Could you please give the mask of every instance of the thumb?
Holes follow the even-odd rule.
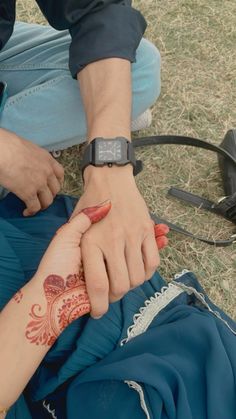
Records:
[[[67,230],[73,230],[73,232],[81,235],[85,233],[89,228],[92,224],[99,222],[101,220],[107,215],[111,208],[111,200],[107,200],[96,206],[87,207],[79,211],[73,219],[69,221],[66,225]]]

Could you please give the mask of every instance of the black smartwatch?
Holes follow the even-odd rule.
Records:
[[[142,161],[136,160],[134,150],[132,143],[123,137],[110,138],[106,138],[98,137],[90,142],[85,149],[82,161],[81,167],[82,173],[82,177],[86,167],[89,165],[93,165],[97,167],[101,167],[105,165],[112,167],[114,163],[116,166],[123,166],[129,163],[133,164],[133,172],[134,176],[138,174],[142,169]]]

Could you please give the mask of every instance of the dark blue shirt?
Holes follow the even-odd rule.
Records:
[[[68,29],[72,38],[70,49],[69,67],[73,77],[87,64],[101,59],[115,57],[127,59],[132,62],[135,61],[135,52],[146,28],[146,23],[141,13],[133,8],[130,0],[36,0],[41,10],[51,26],[58,30],[63,30]],[[13,31],[15,16],[15,6],[16,0],[0,0],[0,50],[6,44]]]

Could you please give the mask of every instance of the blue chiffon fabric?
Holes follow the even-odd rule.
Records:
[[[175,281],[197,291],[202,298],[197,298],[196,294],[183,291],[160,309],[159,313],[151,319],[146,331],[121,345],[122,340],[127,337],[128,329],[134,322],[134,315],[147,305],[148,300],[158,303],[158,298],[152,298],[167,285],[158,273],[142,286],[129,292],[121,301],[110,305],[109,312],[99,320],[94,320],[88,315],[73,322],[63,333],[47,354],[23,393],[7,414],[7,419],[46,419],[50,418],[65,419],[124,419],[128,418],[143,419],[236,419],[236,337],[233,332],[236,328],[236,324],[208,299],[194,275],[187,271]],[[40,260],[56,230],[66,221],[72,212],[75,204],[75,199],[67,196],[58,196],[50,208],[31,218],[22,218],[23,203],[10,193],[0,204],[0,310],[15,292],[25,284],[34,274]],[[208,309],[202,302],[203,297],[208,305]],[[211,310],[219,313],[214,315]]]

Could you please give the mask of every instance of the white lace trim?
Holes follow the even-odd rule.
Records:
[[[122,340],[119,344],[122,346],[134,337],[139,335],[145,332],[150,325],[152,321],[159,312],[164,308],[174,299],[179,295],[185,291],[181,290],[176,284],[170,283],[166,286],[162,287],[161,291],[156,293],[143,303],[145,306],[140,308],[138,313],[133,316],[133,324],[128,328],[127,333],[127,337]],[[179,278],[188,272],[190,272],[184,269],[181,273],[175,275],[175,279]]]
[[[143,410],[146,415],[147,419],[151,419],[147,408],[144,396],[144,393],[142,387],[137,382],[133,381],[124,381],[129,387],[133,389],[139,393],[140,400],[140,404]]]
[[[236,334],[236,330],[232,329],[228,322],[224,319],[223,319],[221,315],[218,311],[212,310],[212,309],[208,303],[207,303],[204,295],[196,290],[194,287],[186,286],[185,284],[173,281],[172,282],[173,284],[180,288],[189,295],[194,294],[208,310],[210,312],[224,323],[235,336]]]
[[[186,292],[190,295],[193,294],[197,297],[208,310],[218,318],[229,328],[232,333],[236,335],[236,331],[231,328],[227,321],[222,318],[219,312],[212,310],[208,303],[206,301],[205,296],[194,288],[186,285],[180,282],[174,282],[178,279],[190,271],[185,269],[180,273],[175,275],[173,280],[168,285],[163,287],[160,292],[156,292],[150,299],[143,302],[145,306],[139,309],[139,313],[135,314],[133,318],[133,324],[127,329],[127,337],[121,341],[120,345],[122,346],[130,340],[146,331],[156,315],[181,293]],[[124,381],[128,386],[138,392],[140,399],[140,403],[141,407],[145,413],[147,419],[150,419],[150,415],[146,404],[143,390],[140,384],[134,381]]]
[[[135,314],[133,318],[133,324],[128,328],[127,333],[127,338],[123,339],[120,344],[122,346],[134,337],[139,335],[145,332],[148,328],[155,316],[174,299],[179,295],[185,291],[182,290],[174,284],[170,283],[166,286],[162,287],[161,291],[156,293],[148,300],[144,302],[145,306],[139,309],[139,313]],[[147,419],[150,419],[150,414],[149,414],[145,399],[143,390],[140,384],[134,381],[127,381],[126,379],[125,383],[131,388],[138,392],[140,400],[140,404],[145,414]],[[184,270],[180,273],[175,275],[175,279],[179,278],[188,272],[188,270]]]
[[[43,406],[51,415],[53,419],[57,419],[57,416],[55,414],[55,409],[51,410],[50,407],[50,403],[46,404],[46,400],[43,401]]]

